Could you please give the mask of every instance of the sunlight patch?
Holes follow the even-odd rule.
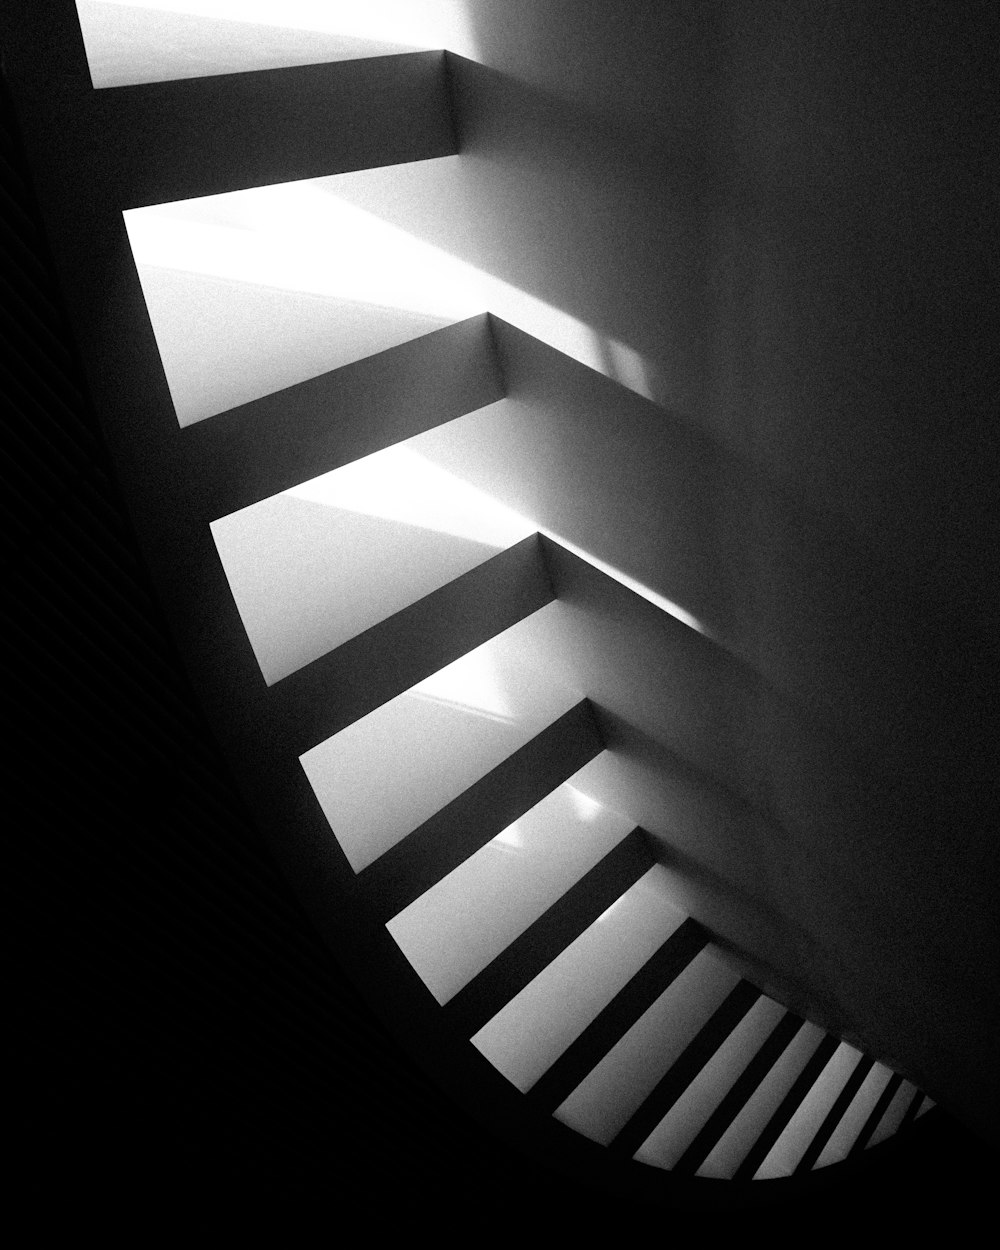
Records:
[[[409,446],[400,444],[373,454],[282,493],[288,497],[401,522],[505,549],[536,531],[535,525],[488,495],[428,461]]]
[[[475,56],[475,42],[465,0],[367,0],[362,4],[354,0],[102,0],[105,5],[126,9],[177,13],[197,17],[300,30],[399,44],[426,49],[447,49],[468,57]],[[90,5],[79,5],[82,15]]]

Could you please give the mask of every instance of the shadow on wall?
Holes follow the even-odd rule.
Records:
[[[870,737],[875,750],[926,748],[931,737],[916,719],[937,725],[944,680],[925,695],[928,639],[954,631],[970,641],[983,607],[969,589],[970,550],[941,525],[941,493],[952,469],[967,477],[968,464],[943,462],[886,424],[897,373],[912,397],[914,376],[927,373],[907,339],[907,316],[887,342],[882,326],[888,310],[871,290],[872,255],[859,253],[855,236],[876,233],[882,213],[854,190],[828,215],[816,201],[810,209],[787,172],[772,186],[747,166],[754,149],[733,148],[727,111],[746,69],[738,60],[733,32],[701,30],[669,64],[680,85],[658,91],[665,114],[678,104],[672,133],[640,132],[625,103],[609,118],[506,73],[451,56],[463,151],[451,175],[421,205],[387,192],[389,175],[329,184],[331,192],[400,226],[592,329],[596,343],[621,343],[641,362],[642,384],[679,424],[732,453],[718,478],[701,473],[706,528],[721,531],[714,581],[738,580],[728,615],[739,635],[733,648],[784,688],[847,719],[847,732]],[[666,587],[651,553],[638,566],[617,565],[702,618],[725,645],[730,639],[683,587]],[[971,699],[979,688],[941,646],[950,684],[962,680]],[[804,99],[808,89],[781,64],[770,74]],[[807,160],[808,126],[800,121],[789,156]],[[857,379],[857,361],[867,358],[882,376],[874,388]],[[891,698],[859,703],[855,692],[874,685],[891,690]],[[759,510],[760,484],[781,506]],[[839,178],[835,162],[814,198]],[[485,25],[478,35],[486,56],[494,55]],[[890,250],[884,258],[891,271],[905,262]],[[849,165],[852,155],[841,142],[835,156]],[[775,120],[758,99],[761,126]],[[959,570],[958,587],[947,586],[949,566]],[[812,530],[802,542],[798,531],[803,517]],[[923,620],[919,638],[907,622]]]

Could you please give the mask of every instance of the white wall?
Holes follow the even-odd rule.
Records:
[[[94,86],[98,88],[351,59],[422,49],[446,47],[469,56],[474,54],[462,0],[369,0],[363,5],[344,0],[183,0],[76,0]]]

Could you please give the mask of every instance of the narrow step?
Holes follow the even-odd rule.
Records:
[[[578,881],[448,1001],[446,1015],[456,1028],[471,1037],[602,914],[652,866],[653,861],[645,837],[639,829],[633,829]]]
[[[277,682],[269,690],[269,712],[283,725],[286,738],[299,756],[515,625],[554,600],[537,537],[532,535],[490,558]]]
[[[795,1174],[804,1173],[813,1169],[825,1151],[837,1129],[844,1123],[846,1114],[874,1067],[874,1059],[861,1054],[818,1129],[814,1133],[795,1167]]]
[[[554,1113],[597,1065],[656,1003],[697,957],[708,940],[708,935],[694,922],[677,913],[680,918],[670,929],[661,945],[552,1064],[530,1090],[531,1100],[539,1109]]]
[[[816,1156],[813,1166],[821,1168],[846,1158],[871,1114],[879,1098],[894,1075],[884,1064],[873,1063],[849,1105]]]
[[[903,1124],[907,1111],[919,1092],[911,1082],[903,1079],[900,1083],[865,1144],[867,1149],[881,1143],[898,1131]]]
[[[672,1169],[679,1174],[695,1174],[704,1165],[709,1155],[719,1147],[724,1137],[732,1131],[740,1116],[764,1087],[764,1083],[803,1025],[803,1021],[791,1012],[784,1012],[776,1025],[737,1079],[710,1113],[684,1149],[678,1153]],[[768,1113],[762,1110],[762,1119]]]
[[[825,1064],[753,1172],[754,1179],[764,1179],[791,1175],[795,1172],[827,1115],[836,1103],[844,1086],[864,1057],[857,1049],[845,1042],[837,1043],[835,1038],[829,1038],[817,1054],[824,1054],[830,1050]]]
[[[604,749],[589,704],[583,699],[406,837],[396,843],[360,873],[360,887],[388,922],[587,763]]]
[[[187,426],[181,441],[185,479],[197,495],[197,508],[208,523],[501,399],[502,388],[485,314],[455,323]]]
[[[565,647],[565,612],[557,602],[550,603],[304,753],[299,759],[350,866],[358,874],[431,819],[447,824],[466,805],[468,817],[491,828],[467,854],[499,832],[603,749],[588,706],[558,660]],[[383,915],[386,922],[438,879],[432,875],[415,894],[390,900],[395,905]],[[497,811],[475,811],[475,804],[492,799],[493,788],[509,784],[518,790],[496,795]],[[540,741],[523,756],[517,754],[538,737]]]
[[[784,1079],[778,1082],[778,1090],[783,1096],[766,1121],[757,1114],[752,1122],[743,1126],[752,1135],[753,1144],[743,1157],[733,1173],[733,1179],[744,1180],[752,1179],[838,1048],[838,1040],[809,1025],[803,1032],[800,1046],[794,1046],[794,1058],[787,1066],[795,1075],[790,1085],[786,1085]],[[787,1071],[782,1071],[782,1077],[787,1077]],[[707,1174],[699,1168],[699,1175]]]
[[[673,1070],[689,1046],[737,984],[740,979],[707,948],[699,952],[586,1075],[554,1111],[556,1118],[604,1145],[622,1147],[622,1133],[652,1095],[668,1070]]]
[[[443,1005],[452,1025],[469,1036],[653,864],[644,835],[624,816],[589,797],[601,752],[389,921],[387,929],[428,988]],[[512,990],[509,979],[523,976],[523,964],[540,961],[540,965]],[[487,1010],[474,1029],[469,1027],[471,1017]],[[502,995],[492,1010],[482,1004]]]
[[[632,1157],[660,1124],[685,1092],[689,1091],[695,1079],[760,998],[760,992],[747,982],[738,980],[701,1028],[617,1133],[610,1145],[616,1153]],[[736,975],[722,965],[735,981]]]
[[[270,686],[451,582],[503,550],[535,534],[534,523],[498,504],[421,456],[422,434],[359,459],[211,523],[211,530],[236,604],[266,682]]]
[[[889,1107],[894,1104],[905,1079],[899,1074],[893,1074],[882,1089],[876,1102],[851,1148],[850,1154],[855,1155],[867,1148],[876,1129],[883,1120]]]
[[[114,158],[107,165],[113,193],[123,209],[442,156],[458,152],[448,101],[444,53],[430,51],[102,89],[91,96],[94,121]]]
[[[729,1034],[680,1093],[664,1091],[663,1102],[668,1096],[674,1100],[660,1120],[634,1153],[635,1158],[647,1164],[676,1171],[680,1163],[725,1100],[737,1087],[759,1053],[766,1047],[787,1014],[778,1003],[764,995],[759,995]],[[719,1010],[696,1040],[708,1048],[735,1013],[728,1001]],[[692,1068],[696,1066],[700,1056],[694,1050],[689,1061]],[[680,1070],[688,1052],[676,1065]],[[638,1127],[632,1142],[642,1129]]]
[[[762,1126],[768,1126],[786,1108],[789,1116],[797,1099],[807,1091],[808,1083],[795,1088],[825,1037],[824,1031],[789,1014],[782,1023],[780,1035],[770,1047],[763,1047],[759,1056],[764,1075],[749,1092],[745,1087],[739,1094],[749,1094],[728,1125],[696,1166],[697,1175],[726,1179],[734,1178],[762,1135]],[[747,1085],[751,1086],[758,1072],[748,1070]],[[695,1143],[692,1143],[692,1157],[695,1153]]]
[[[635,1000],[654,997],[693,957],[704,941],[699,931],[670,902],[669,875],[655,864],[480,1029],[472,1039],[477,1048],[542,1110],[552,1111],[609,1048],[641,1011]],[[651,990],[648,963],[659,952],[656,974],[663,979]]]

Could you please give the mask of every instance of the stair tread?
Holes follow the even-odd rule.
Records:
[[[206,521],[213,521],[503,398],[486,318],[485,314],[459,321],[186,426],[180,444],[185,480],[190,483],[195,505]]]
[[[541,1110],[553,1112],[619,1040],[675,977],[680,974],[707,942],[707,936],[699,926],[661,900],[663,919],[657,944],[642,948],[643,957],[614,979],[611,990],[598,1001],[594,1011],[584,1010],[562,1044],[558,1046],[528,1084],[530,1101]],[[655,867],[632,890],[653,885],[657,871]],[[543,974],[533,982],[536,997],[543,992],[548,978]],[[585,936],[597,937],[593,924]]]
[[[604,749],[588,703],[584,699],[572,706],[457,797],[359,871],[359,888],[384,919],[389,921],[561,783]]]
[[[467,1035],[475,1033],[554,959],[649,869],[653,861],[642,831],[634,828],[573,884],[536,919],[459,990],[447,1003],[447,1017]]]
[[[493,556],[273,684],[268,691],[269,714],[283,725],[288,740],[296,745],[301,755],[543,608],[554,599],[534,534]]]

